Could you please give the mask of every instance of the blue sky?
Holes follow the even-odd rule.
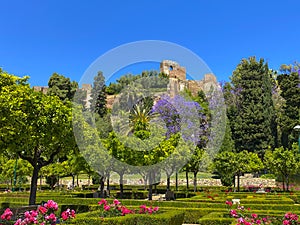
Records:
[[[143,0],[135,1],[131,0],[123,1],[112,0],[108,1],[94,0],[85,1],[31,0],[24,1],[4,0],[0,3],[1,12],[0,17],[1,34],[0,39],[0,66],[6,71],[20,76],[29,75],[31,85],[47,85],[48,80],[53,72],[60,73],[78,82],[90,64],[100,56],[111,49],[129,42],[144,40],[162,40],[176,43],[189,49],[201,57],[220,80],[227,80],[230,75],[242,58],[253,56],[265,58],[271,68],[276,69],[283,63],[289,64],[300,59],[300,31],[299,27],[300,15],[299,11],[300,1],[296,0],[276,1],[265,0],[237,1],[212,0],[208,1],[199,0],[183,1],[176,0],[150,1]]]

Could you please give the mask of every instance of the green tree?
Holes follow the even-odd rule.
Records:
[[[236,153],[235,169],[237,177],[237,187],[239,192],[240,190],[240,176],[244,173],[248,173],[255,172],[259,171],[264,168],[264,166],[262,162],[257,153],[249,152],[245,150],[241,152],[240,151],[237,155]]]
[[[32,167],[27,161],[20,159],[17,161],[16,174],[16,183],[20,185],[26,181],[26,176],[30,176],[32,173]],[[13,182],[15,165],[16,160],[14,159],[10,159],[6,158],[6,160],[1,162],[1,168],[2,170],[0,175],[5,179],[5,180],[10,181],[11,186],[13,186]]]
[[[280,176],[282,180],[283,186],[283,190],[288,192],[289,188],[290,180],[291,176],[296,174],[299,170],[300,157],[299,156],[298,147],[296,143],[294,143],[291,150],[288,149],[283,147],[277,148],[273,151],[269,149],[266,152],[264,161],[268,169],[278,176]]]
[[[106,98],[106,94],[105,90],[106,88],[105,81],[105,77],[104,77],[102,72],[100,70],[97,75],[97,76],[94,77],[94,81],[93,86],[91,91],[90,110],[95,113],[102,117],[107,114]]]
[[[281,115],[279,118],[279,122],[281,134],[281,145],[285,148],[291,148],[292,143],[296,142],[298,137],[297,132],[293,132],[293,128],[300,123],[300,90],[299,86],[300,82],[299,73],[300,75],[300,70],[298,71],[291,71],[290,73],[280,74],[277,78],[278,83],[280,91],[279,92],[283,98],[284,102],[281,107],[282,111]]]
[[[236,150],[239,152],[245,150],[258,153],[262,157],[266,149],[270,146],[274,147],[274,138],[275,116],[274,107],[272,99],[272,82],[270,76],[268,65],[264,63],[263,59],[256,61],[256,57],[251,57],[248,59],[243,59],[233,73],[231,79],[232,87],[232,92],[235,97],[229,100],[234,104],[230,106],[230,114],[227,114],[230,121],[230,123]]]
[[[234,142],[232,138],[232,134],[229,121],[227,118],[226,124],[226,128],[224,138],[222,144],[220,148],[220,152],[228,151],[233,152],[235,152],[235,147]]]
[[[39,92],[34,92],[26,82],[26,79],[21,78],[2,72],[0,75],[0,112],[2,116],[0,128],[0,146],[11,155],[26,160],[32,165],[33,169],[31,180],[31,185],[29,203],[30,205],[35,204],[37,187],[38,174],[41,168],[55,162],[57,157],[62,158],[75,149],[75,144],[72,127],[72,119],[71,108],[67,104],[62,102],[58,97],[45,95]]]
[[[75,93],[78,88],[78,83],[75,81],[71,82],[70,79],[65,77],[65,76],[55,73],[53,73],[48,82],[49,90],[48,88],[47,94],[53,96],[53,95],[57,96],[63,101],[72,101],[74,97]]]
[[[216,171],[217,171],[221,178],[221,181],[224,186],[231,186],[234,184],[235,168],[235,163],[236,153],[229,151],[224,151],[219,153],[218,153],[214,159],[214,167]]]
[[[238,153],[231,152],[225,151],[218,154],[217,154],[215,159],[214,160],[214,166],[218,173],[220,174],[223,185],[227,186],[231,186],[233,183],[233,176],[237,176],[237,187],[239,192],[240,190],[240,177],[242,173],[259,171],[260,170],[264,168],[263,164],[261,160],[256,153],[249,152],[245,150]]]

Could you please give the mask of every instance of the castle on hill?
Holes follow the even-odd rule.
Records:
[[[203,80],[187,80],[186,77],[186,71],[185,67],[180,66],[177,62],[168,60],[163,60],[160,64],[160,72],[164,73],[165,74],[169,77],[168,94],[172,97],[173,97],[178,94],[185,89],[187,89],[191,91],[192,95],[197,95],[198,91],[201,90],[205,92],[206,93],[213,87],[219,86],[216,77],[212,74],[205,74]]]
[[[186,68],[179,65],[177,62],[169,60],[163,60],[160,64],[160,72],[166,74],[169,78],[169,83],[167,89],[168,94],[172,97],[179,94],[182,91],[186,89],[190,91],[192,95],[196,96],[200,89],[206,93],[213,87],[219,86],[216,77],[212,74],[205,74],[203,80],[186,80]],[[83,84],[81,88],[82,90],[86,91],[87,95],[86,103],[86,107],[89,108],[90,102],[89,102],[91,94],[92,86],[91,84]],[[48,91],[48,87],[38,86],[32,86],[35,91],[43,92],[45,95]],[[112,96],[108,95],[107,98],[107,105],[110,109],[112,107],[114,100],[116,96]]]

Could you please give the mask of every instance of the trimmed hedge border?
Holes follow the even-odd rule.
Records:
[[[84,213],[77,216],[77,218],[72,221],[71,220],[71,224],[92,225],[99,225],[97,224],[106,225],[161,225],[182,225],[184,218],[184,213],[179,211],[170,212],[172,211],[164,212],[152,215],[138,214],[126,215],[126,216],[107,218],[103,218],[95,217],[95,214],[97,214],[97,211],[96,211],[91,214],[92,213]],[[100,216],[100,212],[99,210],[99,214]]]

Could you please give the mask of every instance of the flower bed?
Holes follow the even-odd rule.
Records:
[[[33,210],[27,211],[22,215],[16,215],[21,217],[22,218],[17,218],[17,220],[13,222],[11,220],[13,216],[13,212],[8,208],[4,211],[0,218],[0,224],[2,224],[27,225],[34,224],[45,225],[49,224],[53,225],[66,222],[71,219],[75,218],[75,211],[73,210],[68,209],[62,212],[61,214],[61,218],[58,218],[56,214],[55,214],[58,209],[58,204],[52,200],[48,200],[46,203],[38,207],[37,210]]]

